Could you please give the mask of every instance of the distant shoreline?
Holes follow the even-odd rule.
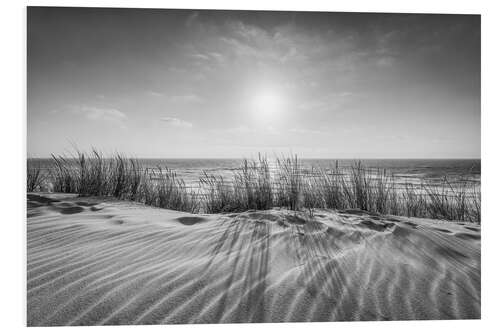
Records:
[[[481,161],[481,157],[473,158],[475,157],[465,158],[458,157],[442,158],[394,158],[390,157],[384,158],[362,158],[354,157],[350,158],[322,157],[309,157],[307,158],[301,158],[301,160],[313,160],[336,161],[336,160],[343,161],[359,161],[357,160],[366,161],[373,161],[382,160],[395,161],[399,160],[408,161],[423,161],[427,160],[434,161],[462,161],[460,160],[469,161]],[[129,155],[136,159],[143,160],[240,160],[246,157],[136,157],[133,155]],[[27,160],[40,159],[38,160],[51,159],[53,158],[50,155],[49,157],[27,157]],[[56,156],[65,156],[63,154]],[[68,157],[73,158],[77,159],[77,157]]]

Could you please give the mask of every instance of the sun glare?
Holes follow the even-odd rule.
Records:
[[[255,95],[253,102],[253,107],[258,118],[263,121],[267,121],[272,119],[277,116],[280,112],[282,108],[283,104],[283,100],[280,95],[274,92],[268,91],[260,92]]]

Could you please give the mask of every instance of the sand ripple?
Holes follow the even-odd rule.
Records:
[[[223,215],[194,215],[142,206],[135,203],[28,194],[28,263],[28,326],[252,322],[378,320],[439,319],[480,318],[480,231],[477,225],[395,217],[385,217],[352,210],[344,212],[318,211],[314,217],[283,210]]]

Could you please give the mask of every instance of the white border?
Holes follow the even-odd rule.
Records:
[[[496,321],[500,298],[498,285],[500,279],[498,262],[500,227],[496,210],[498,198],[500,162],[498,151],[500,125],[499,116],[500,109],[498,100],[500,23],[499,6],[493,1],[442,1],[432,0],[404,1],[368,0],[364,1],[266,0],[226,1],[219,0],[149,1],[124,0],[118,1],[13,1],[3,2],[1,13],[2,73],[1,126],[0,131],[2,148],[1,163],[2,188],[0,201],[2,214],[0,225],[1,266],[0,325],[5,332],[25,329],[26,292],[25,169],[26,147],[26,13],[25,6],[80,6],[154,8],[185,8],[340,11],[434,13],[470,13],[482,15],[482,182],[483,195],[482,258],[482,320],[466,321],[356,322],[344,323],[271,324],[237,325],[212,325],[142,326],[62,328],[63,330],[132,331],[218,332],[253,332],[257,330],[272,331],[301,332],[305,330],[355,332],[414,332],[448,330],[453,332],[490,331],[500,326]],[[58,328],[29,328],[36,331],[52,331]]]

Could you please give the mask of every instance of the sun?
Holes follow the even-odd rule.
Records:
[[[273,119],[277,117],[281,113],[283,106],[283,99],[277,92],[271,91],[263,91],[256,93],[253,99],[252,104],[255,114],[259,120],[264,121],[268,121]]]

